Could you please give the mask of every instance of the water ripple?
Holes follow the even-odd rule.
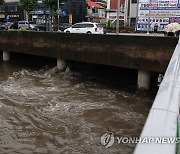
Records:
[[[110,131],[115,133],[120,136],[128,135],[130,136],[139,135],[142,127],[142,121],[145,121],[147,113],[145,112],[150,108],[147,104],[151,102],[151,99],[140,99],[134,94],[107,87],[97,82],[91,81],[92,76],[87,79],[81,78],[81,74],[73,72],[69,70],[63,73],[58,72],[56,68],[51,68],[45,67],[39,70],[34,71],[26,69],[14,72],[5,80],[0,83],[0,153],[66,153],[111,153],[119,151],[120,152],[123,148],[124,153],[129,153],[133,151],[135,145],[115,145],[109,149],[104,149],[100,144],[100,138],[103,133]],[[136,110],[140,107],[145,110]]]

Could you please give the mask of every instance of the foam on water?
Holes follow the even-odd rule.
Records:
[[[1,132],[0,141],[0,152],[15,153],[30,153],[34,152],[41,153],[47,153],[48,150],[51,153],[111,153],[116,152],[131,153],[136,145],[120,145],[116,144],[112,147],[108,149],[104,149],[100,142],[101,135],[109,131],[114,133],[119,136],[138,136],[141,130],[147,114],[146,112],[150,108],[151,99],[144,99],[131,93],[107,87],[101,83],[90,80],[95,77],[87,76],[86,78],[82,77],[81,73],[71,72],[69,68],[63,73],[54,68],[43,67],[41,70],[35,70],[25,69],[14,72],[5,80],[0,83],[0,121],[2,125],[0,127]],[[138,111],[137,108],[143,108]]]

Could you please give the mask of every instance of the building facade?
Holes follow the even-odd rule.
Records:
[[[105,13],[106,8],[103,6],[99,4],[97,3],[99,2],[95,2],[91,0],[88,0],[87,15],[86,17],[88,18],[88,21],[101,22],[103,22],[103,24],[106,20],[106,11]]]
[[[16,0],[5,0],[5,1],[4,5],[0,6],[0,22],[7,22],[9,21],[13,22],[11,21],[23,20],[24,18],[24,13],[23,9],[19,6],[19,2]]]
[[[86,14],[86,1],[84,0],[71,0],[65,1],[67,0],[61,0],[60,3],[61,1],[59,8],[61,9],[61,13],[59,15],[60,22],[65,23],[69,23],[69,18],[72,18],[72,23],[74,23],[84,21]],[[33,21],[35,21],[39,23],[46,22],[44,21],[48,20],[50,12],[49,8],[48,8],[41,2],[40,2],[36,9],[30,12],[29,19]],[[57,18],[57,13],[55,17]]]
[[[110,21],[112,23],[117,20],[117,6],[118,0],[107,0],[107,9],[106,11],[107,15],[107,19],[106,17],[107,22]],[[119,5],[120,9],[119,16],[120,21],[122,21],[124,25],[128,25],[129,9],[129,0],[120,0],[120,7]]]
[[[60,7],[62,11],[62,12],[60,15],[60,22],[69,22],[69,17],[73,18],[72,19],[72,23],[80,22],[85,20],[86,13],[87,13],[86,9],[87,5],[86,0],[65,0],[63,1],[61,0]],[[7,21],[11,22],[15,21],[26,20],[27,18],[27,13],[23,10],[19,4],[19,0],[5,0],[5,3],[1,6],[0,7],[0,22],[7,22]],[[32,21],[37,21],[35,22],[42,23],[49,19],[48,18],[50,13],[49,7],[48,9],[42,2],[42,0],[38,0],[38,4],[39,4],[34,10],[30,12],[28,19]]]
[[[139,0],[138,4],[137,19],[137,30],[143,30],[147,31],[148,27],[151,31],[154,29],[154,25],[157,24],[158,24],[158,29],[159,31],[163,31],[168,24],[174,22],[180,23],[180,0],[152,0],[151,4],[149,4],[149,0]],[[148,20],[150,20],[149,22],[148,24]]]
[[[154,27],[154,26],[157,22],[158,26],[158,31],[163,31],[167,24],[174,22],[180,23],[180,0],[150,0],[131,0],[130,7],[130,18],[131,24],[134,28],[135,26],[135,30],[144,31],[149,31],[147,30],[153,31]]]

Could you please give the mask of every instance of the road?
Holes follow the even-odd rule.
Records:
[[[156,34],[152,33],[149,34],[145,33],[119,33],[119,35],[126,35],[139,36],[156,36],[160,37],[158,36],[162,37],[160,36],[164,37],[164,34],[160,33]],[[107,35],[116,35],[116,33],[107,33]]]

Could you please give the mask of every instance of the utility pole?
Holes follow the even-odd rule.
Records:
[[[49,7],[50,12],[49,17],[49,30],[51,33],[52,29],[51,16],[51,8]]]
[[[116,27],[116,35],[120,34],[119,33],[119,22],[120,8],[120,0],[117,0],[117,14]]]
[[[147,34],[150,34],[150,18],[151,6],[152,0],[149,0],[149,8],[148,19],[148,23]]]
[[[59,12],[58,15],[58,23],[57,28],[59,31]],[[58,1],[58,10],[59,8],[59,0]]]
[[[125,0],[124,13],[124,26],[127,26],[127,22],[129,21],[127,21],[128,11],[128,0]]]

